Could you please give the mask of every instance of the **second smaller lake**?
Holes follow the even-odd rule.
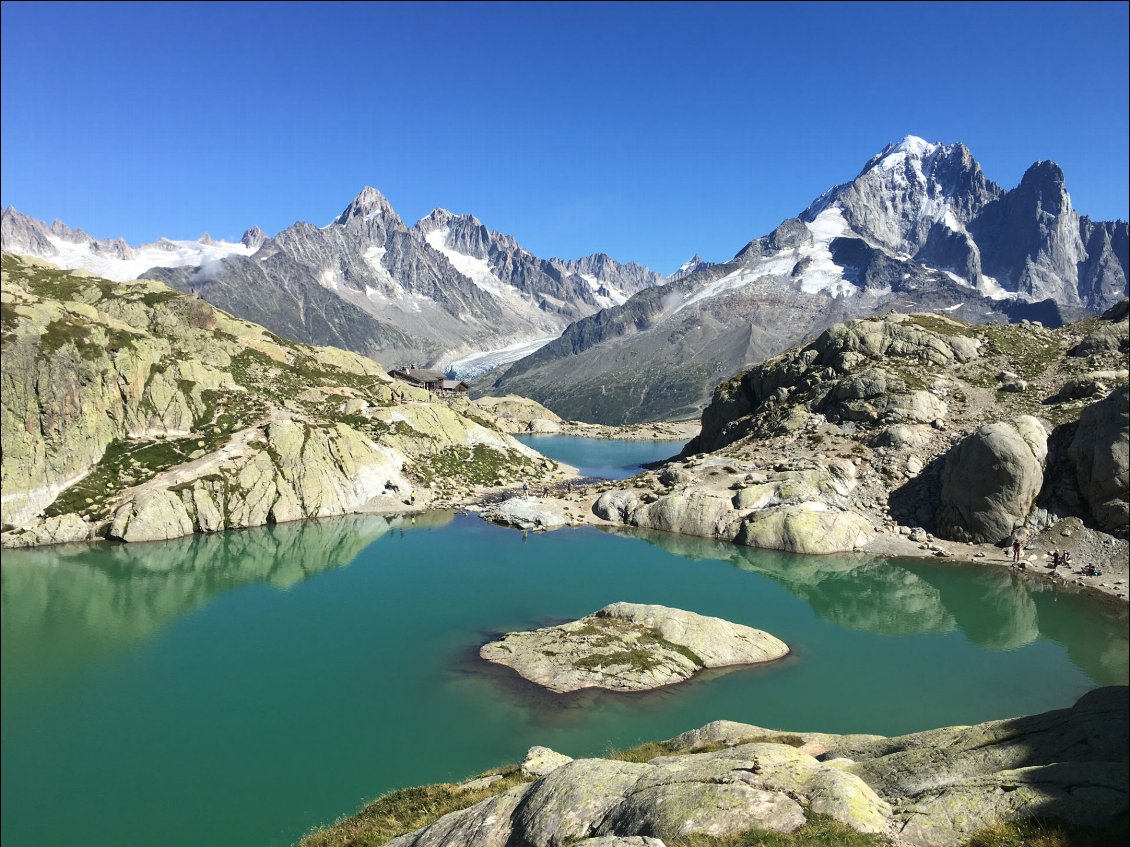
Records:
[[[601,439],[556,435],[516,435],[518,440],[550,458],[576,467],[582,476],[610,479],[625,479],[639,472],[642,464],[663,460],[678,454],[686,441],[643,441],[619,439]]]

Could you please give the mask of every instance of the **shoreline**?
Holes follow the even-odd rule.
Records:
[[[1050,558],[1043,548],[1052,534],[1064,531],[1056,524],[1039,534],[1024,549],[1021,567],[1014,567],[1010,551],[992,544],[974,544],[944,540],[927,533],[925,541],[911,541],[908,534],[877,530],[866,545],[856,550],[837,553],[800,555],[871,555],[883,558],[907,558],[940,564],[972,565],[1005,569],[1024,578],[1046,583],[1123,607],[1130,606],[1127,588],[1130,581],[1130,562],[1117,569],[1104,562],[1102,577],[1087,577],[1066,573],[1062,567],[1053,572],[1043,566]],[[587,481],[567,491],[554,490],[538,495],[532,491],[528,499],[563,514],[569,527],[590,526],[632,533],[640,527],[602,519],[592,512],[592,504],[603,491],[616,489],[616,484],[630,483],[630,480]],[[448,506],[461,512],[478,516],[484,503],[480,501]],[[1111,543],[1113,558],[1117,562],[1119,549],[1128,550],[1127,540],[1105,536]],[[510,487],[495,490],[485,497],[523,496],[521,490]],[[721,537],[673,532],[670,535],[702,538],[725,544],[737,544]],[[560,480],[553,488],[558,488],[570,480]],[[1086,534],[1100,535],[1096,531],[1083,529]],[[869,512],[858,510],[858,514],[866,516]]]

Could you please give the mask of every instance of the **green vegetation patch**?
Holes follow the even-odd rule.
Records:
[[[1130,838],[1127,813],[1123,812],[1103,827],[1084,827],[1058,821],[1033,818],[1009,823],[996,823],[982,829],[966,842],[965,847],[1107,847],[1107,845],[1126,844]]]
[[[414,473],[417,479],[425,484],[434,482],[457,481],[467,484],[493,486],[509,482],[519,477],[538,477],[540,473],[537,463],[515,450],[500,451],[480,444],[470,448],[455,446],[447,447],[429,456],[417,457]]]
[[[608,667],[624,666],[641,671],[651,670],[659,666],[661,662],[653,657],[649,651],[641,647],[607,653],[593,654],[574,661],[574,667],[580,670],[595,670]]]
[[[150,290],[144,292],[139,299],[148,307],[154,307],[187,296],[180,292],[169,290],[160,290],[154,291]]]
[[[984,354],[1005,356],[1008,360],[1009,368],[1025,379],[1033,379],[1044,374],[1048,366],[1062,358],[1066,352],[1062,338],[1057,334],[1044,337],[1036,331],[1027,327],[1016,325],[991,324],[981,328],[988,339]]]
[[[588,638],[592,646],[598,648],[607,646],[617,648],[606,652],[589,655],[575,662],[574,667],[584,670],[595,670],[602,667],[626,666],[639,670],[649,670],[659,666],[660,662],[651,655],[657,646],[683,655],[698,668],[706,666],[704,660],[688,647],[668,641],[654,628],[643,629],[631,621],[612,617],[598,617],[588,621],[582,626],[571,631],[570,635]],[[634,637],[634,646],[624,650],[624,642]]]
[[[326,369],[315,357],[298,353],[293,356],[293,363],[278,361],[255,348],[246,348],[232,358],[231,373],[234,381],[252,391],[264,396],[279,405],[294,400],[310,387],[337,387],[354,389],[373,405],[389,405],[387,384],[382,378],[342,370]],[[330,398],[331,404],[317,404],[318,410],[336,419],[341,419],[335,409],[348,398],[335,396]],[[296,345],[290,344],[288,349],[297,350]],[[313,404],[305,404],[313,411]]]
[[[669,841],[667,847],[891,847],[894,843],[888,836],[861,833],[844,824],[826,816],[811,815],[805,825],[789,833],[783,833],[766,830],[754,829],[740,835],[725,837],[720,837],[694,834]]]
[[[366,806],[357,814],[340,820],[331,826],[313,831],[302,839],[299,847],[373,847],[384,844],[394,838],[429,825],[444,815],[470,807],[526,781],[517,766],[510,765],[483,773],[480,777],[499,775],[503,777],[481,788],[466,790],[452,784],[442,784],[401,789],[384,795]]]
[[[109,444],[101,460],[86,477],[61,493],[45,511],[48,518],[76,512],[94,520],[107,517],[107,500],[119,490],[145,482],[164,470],[187,461],[190,453],[198,449],[196,439],[144,441],[115,440]]]
[[[63,302],[79,302],[94,304],[105,298],[121,297],[130,287],[109,280],[90,276],[81,276],[70,270],[46,267],[29,264],[12,254],[4,254],[2,261],[3,271],[34,295],[42,299]]]
[[[230,434],[250,426],[264,418],[270,411],[269,405],[262,399],[249,392],[229,391],[207,389],[201,392],[203,408],[194,421],[194,427],[204,432],[206,440],[213,441],[219,436],[226,437]]]
[[[0,302],[0,342],[5,348],[15,340],[16,334],[20,321],[20,316],[13,303],[5,302]]]
[[[907,317],[905,324],[917,326],[942,336],[951,336],[976,337],[981,334],[982,327],[974,327],[952,322],[940,316],[925,314],[915,314]]]

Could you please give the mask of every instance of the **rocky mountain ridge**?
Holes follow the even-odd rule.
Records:
[[[896,311],[937,311],[975,324],[1036,318],[1051,326],[1107,309],[1127,294],[1128,240],[1126,221],[1095,222],[1073,210],[1062,170],[1052,162],[1036,162],[1015,189],[1005,190],[988,179],[965,145],[932,144],[911,136],[873,156],[854,180],[829,190],[798,215],[742,248],[729,262],[713,265],[691,261],[663,288],[640,292],[625,303],[569,325],[561,337],[506,369],[485,391],[530,396],[565,417],[611,424],[685,416],[704,406],[711,385],[747,363],[765,359],[839,321]]]
[[[436,401],[423,391],[393,381],[375,361],[347,351],[296,344],[225,313],[200,298],[177,292],[156,281],[118,283],[4,254],[2,287],[3,353],[0,373],[3,450],[3,546],[25,546],[105,537],[135,542],[353,512],[404,512],[466,498],[481,486],[553,478],[557,466],[502,432],[491,414],[464,400]]]
[[[123,241],[98,241],[57,221],[51,228],[9,207],[3,214],[3,249],[44,258],[64,267],[82,267],[113,279],[153,278],[198,295],[231,313],[259,323],[288,339],[355,350],[389,365],[417,362],[452,369],[464,376],[475,368],[460,366],[467,357],[517,346],[519,352],[490,358],[493,367],[557,336],[570,322],[626,300],[633,292],[665,282],[662,276],[632,263],[623,265],[600,253],[578,260],[540,259],[522,248],[513,237],[488,230],[478,219],[438,209],[409,228],[379,191],[366,186],[327,227],[298,222],[272,238],[256,227],[247,230],[239,243],[216,242],[206,236],[194,242],[161,241],[133,249]]]

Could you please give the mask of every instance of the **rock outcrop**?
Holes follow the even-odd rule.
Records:
[[[551,434],[560,432],[565,422],[557,415],[537,402],[523,397],[510,395],[502,397],[482,397],[475,401],[481,407],[494,414],[505,431],[513,433],[546,433]]]
[[[590,494],[592,521],[662,530],[799,553],[828,553],[872,549],[916,555],[953,555],[939,540],[997,544],[1014,536],[1029,538],[1067,517],[1077,517],[1093,529],[1124,538],[1127,532],[1127,354],[1125,345],[1104,346],[1086,356],[1078,354],[1080,339],[1125,331],[1126,309],[1118,309],[1054,331],[1030,321],[1016,326],[975,327],[939,314],[896,314],[835,325],[808,343],[740,373],[719,385],[703,417],[702,430],[673,462]],[[1106,587],[1123,596],[1125,580],[1117,562],[1124,549],[1112,540],[1095,564],[1117,573]]]
[[[999,543],[1008,540],[1022,527],[1043,485],[1043,471],[1048,452],[1048,431],[1038,419],[1023,415],[1010,422],[1000,422],[983,427],[962,441],[947,455],[941,481],[940,506],[935,521],[938,534],[961,541]]]
[[[2,456],[4,546],[28,546],[105,537],[128,541],[154,541],[190,534],[357,512],[395,512],[461,500],[480,488],[524,480],[543,481],[555,475],[555,465],[497,429],[469,401],[438,402],[422,391],[393,382],[375,362],[351,352],[293,344],[156,282],[116,283],[4,255],[3,262]]]
[[[1130,392],[1125,384],[1100,402],[1094,404],[1083,411],[1074,437],[1069,448],[1069,456],[1075,468],[1077,485],[1100,528],[1110,533],[1125,536],[1130,522],[1130,421]]]
[[[481,517],[491,522],[524,530],[552,530],[566,525],[567,519],[564,514],[551,503],[526,497],[513,497],[481,510]]]
[[[719,619],[661,606],[620,603],[612,604],[574,622],[529,632],[508,633],[502,639],[483,645],[479,654],[486,660],[511,667],[523,677],[554,692],[563,693],[588,688],[628,691],[648,690],[686,680],[701,669],[762,663],[779,659],[788,653],[787,645],[765,632]]]
[[[643,762],[599,759],[569,760],[557,753],[553,766],[533,780],[388,842],[396,847],[492,847],[508,844],[555,847],[565,844],[661,844],[695,835],[726,837],[757,829],[791,832],[804,825],[808,814],[824,814],[859,832],[887,835],[910,847],[959,847],[982,827],[1037,817],[1084,826],[1104,825],[1126,812],[1128,803],[1127,690],[1125,686],[1094,690],[1070,707],[1034,716],[935,730],[892,738],[800,732],[786,734],[747,724],[720,721],[654,746],[663,753]],[[539,747],[539,760],[553,752]]]

